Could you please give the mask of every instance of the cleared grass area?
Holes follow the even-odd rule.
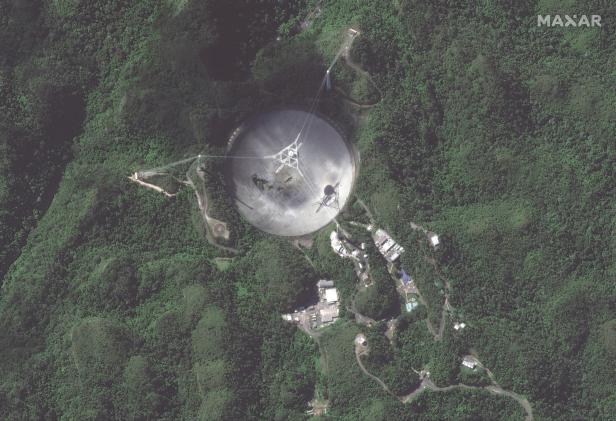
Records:
[[[224,258],[218,257],[213,259],[215,266],[218,270],[223,271],[227,270],[233,262],[233,258]]]
[[[476,237],[481,235],[490,229],[497,228],[506,232],[515,232],[524,228],[532,222],[534,210],[531,204],[521,200],[510,200],[508,201],[499,201],[488,204],[472,205],[456,208],[451,208],[440,215],[444,220],[442,227],[452,232],[462,233],[470,237]]]

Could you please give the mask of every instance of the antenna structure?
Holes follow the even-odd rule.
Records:
[[[300,142],[300,139],[301,131],[297,136],[295,140],[290,144],[274,155],[268,156],[278,163],[278,167],[275,171],[276,174],[280,172],[284,167],[289,167],[289,168],[297,170],[299,174],[303,177],[303,175],[299,167],[299,150],[302,145],[302,142]]]

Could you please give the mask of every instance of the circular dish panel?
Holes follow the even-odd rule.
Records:
[[[286,109],[259,114],[245,123],[231,145],[228,154],[230,158],[226,167],[227,184],[242,216],[259,229],[280,236],[301,236],[316,231],[329,223],[344,206],[351,192],[355,175],[355,156],[351,147],[340,133],[322,117],[302,110]]]

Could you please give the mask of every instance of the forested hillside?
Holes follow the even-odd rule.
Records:
[[[303,252],[286,240],[259,233],[227,206],[223,217],[234,229],[235,254],[214,247],[206,238],[193,191],[184,188],[172,200],[130,182],[126,177],[141,168],[154,167],[207,150],[222,153],[232,131],[250,114],[281,104],[308,106],[348,27],[360,30],[349,56],[371,76],[369,81],[342,64],[332,70],[336,90],[324,96],[318,111],[337,122],[359,149],[361,164],[355,192],[372,210],[375,218],[407,248],[403,262],[422,276],[416,239],[408,222],[417,221],[442,235],[436,261],[451,283],[451,303],[468,325],[463,337],[429,345],[418,325],[434,315],[421,309],[415,319],[403,315],[397,338],[402,358],[388,375],[401,391],[416,381],[403,361],[432,361],[443,382],[461,379],[456,367],[442,365],[460,349],[475,352],[503,386],[530,400],[536,420],[612,419],[616,411],[616,138],[616,7],[605,1],[499,1],[476,4],[443,0],[286,0],[139,0],[0,0],[0,415],[0,419],[90,420],[125,419],[302,419],[315,393],[329,402],[328,414],[335,419],[521,419],[524,415],[512,400],[477,391],[426,392],[410,404],[401,404],[364,376],[356,365],[352,342],[358,328],[344,307],[341,321],[326,331],[318,343],[279,316],[305,301],[318,278],[336,279],[346,306],[355,282],[352,265],[340,263],[329,247],[328,231],[316,234],[313,247]],[[384,280],[371,295],[360,296],[358,304],[379,319],[400,314],[396,292]],[[537,27],[537,14],[601,14],[602,28]],[[441,300],[439,288],[427,275],[420,286],[429,299]],[[222,179],[211,166],[212,197],[223,197]]]

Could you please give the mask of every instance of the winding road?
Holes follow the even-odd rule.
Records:
[[[383,389],[386,392],[395,398],[400,400],[400,398],[392,392],[386,384],[379,378],[368,371],[363,364],[361,360],[361,355],[364,355],[365,351],[362,349],[361,345],[355,345],[355,354],[356,360],[359,366],[363,373],[378,383]]]
[[[485,386],[473,386],[460,383],[443,387],[436,386],[429,377],[429,373],[421,374],[422,378],[420,385],[412,392],[404,396],[398,396],[392,392],[385,382],[367,370],[362,361],[361,356],[367,354],[368,349],[355,339],[355,355],[357,363],[362,372],[380,385],[383,390],[403,403],[411,402],[426,389],[436,392],[445,392],[457,389],[474,390],[483,390],[495,395],[502,395],[514,400],[523,408],[526,414],[525,421],[533,421],[532,406],[526,398],[514,392],[503,389],[496,380],[492,372],[482,364],[471,349],[471,354],[477,362],[478,366],[485,370],[492,384]],[[443,337],[447,313],[452,310],[449,300],[450,283],[440,270],[435,259],[429,256],[423,256],[432,265],[439,278],[443,281],[445,288],[445,300],[443,304],[440,323],[437,331],[429,319],[426,320],[427,328],[434,337],[434,341],[440,341]],[[377,321],[360,314],[356,311],[353,298],[351,309],[347,309],[355,314],[356,322],[361,325],[371,325]],[[358,203],[363,207],[372,223],[374,224],[374,219],[368,207],[358,198]],[[419,225],[411,222],[411,227],[428,235],[428,231]],[[422,296],[418,294],[421,302],[427,307],[428,305]]]
[[[533,416],[532,407],[527,399],[516,393],[503,389],[495,380],[493,374],[478,361],[478,365],[485,370],[493,384],[486,386],[473,386],[460,383],[443,387],[440,387],[434,384],[427,374],[424,376],[419,386],[412,392],[404,396],[399,396],[393,393],[383,380],[368,371],[361,360],[361,356],[366,355],[367,349],[355,341],[355,354],[356,360],[362,372],[380,385],[384,391],[398,400],[403,403],[409,403],[419,396],[426,388],[434,392],[448,392],[456,389],[475,390],[484,390],[495,395],[502,395],[510,398],[514,400],[523,408],[526,413],[525,421],[533,421]]]
[[[347,29],[349,35],[344,41],[342,49],[342,57],[346,65],[362,76],[366,78],[369,82],[379,93],[379,99],[371,102],[360,102],[355,100],[346,94],[342,89],[335,87],[335,90],[342,95],[343,99],[350,104],[359,108],[371,108],[380,102],[383,97],[383,93],[376,83],[374,81],[369,73],[362,68],[358,63],[354,62],[350,55],[351,46],[354,40],[361,32],[351,28]]]

